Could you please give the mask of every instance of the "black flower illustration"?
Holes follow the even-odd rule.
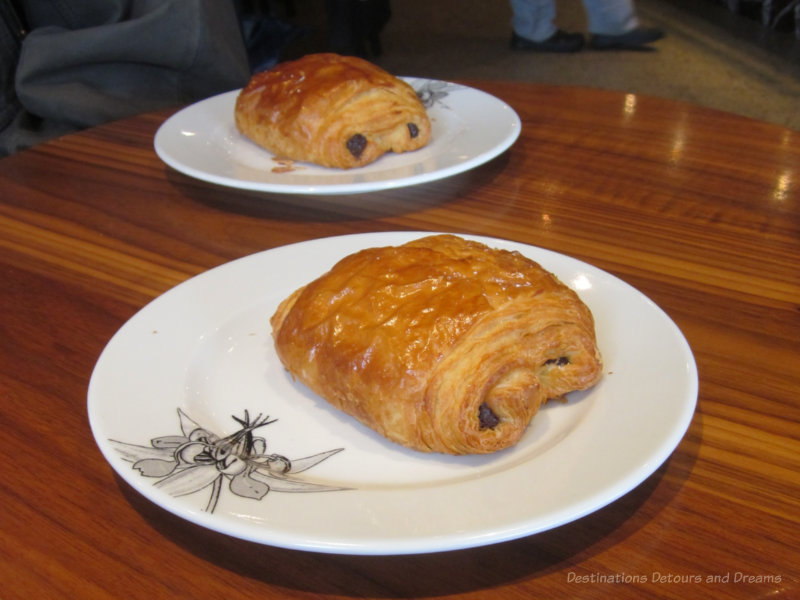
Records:
[[[198,424],[178,408],[181,435],[163,436],[152,439],[149,447],[113,440],[109,440],[124,459],[144,476],[157,478],[155,486],[176,497],[191,494],[210,487],[211,494],[205,511],[214,512],[225,482],[232,493],[242,497],[260,500],[269,492],[314,492],[343,490],[347,488],[315,484],[292,476],[307,470],[344,449],[337,449],[299,459],[291,460],[279,454],[268,454],[266,439],[252,435],[255,430],[275,422],[259,415],[251,421],[247,410],[242,418],[232,417],[242,428],[230,435],[221,437]]]
[[[448,89],[455,89],[454,85],[444,81],[428,80],[415,90],[420,100],[425,108],[430,108],[435,104],[442,101],[449,93]]]

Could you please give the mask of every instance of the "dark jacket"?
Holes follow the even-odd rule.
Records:
[[[185,104],[245,85],[251,74],[234,3],[227,0],[0,0],[0,156],[12,153],[58,135],[147,111]]]

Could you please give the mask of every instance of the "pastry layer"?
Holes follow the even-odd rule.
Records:
[[[277,354],[291,374],[333,405],[389,439],[413,449],[454,454],[490,453],[516,444],[543,402],[596,384],[602,376],[602,360],[596,344],[593,315],[576,293],[534,262],[517,253],[494,249],[450,234],[423,238],[398,247],[370,248],[345,257],[326,274],[295,292],[281,303],[271,320]]]
[[[300,59],[279,64],[269,70],[256,73],[237,98],[235,109],[235,122],[240,132],[279,158],[309,162],[328,167],[349,168],[367,165],[389,151],[397,153],[416,150],[426,145],[430,139],[431,125],[424,107],[412,87],[405,82],[363,59],[325,53],[308,55]]]

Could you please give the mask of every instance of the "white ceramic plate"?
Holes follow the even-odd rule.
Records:
[[[252,190],[290,194],[332,194],[357,193],[414,185],[447,177],[475,167],[497,156],[514,143],[521,130],[520,118],[510,106],[487,93],[468,87],[436,80],[405,78],[417,91],[426,106],[432,122],[432,138],[427,146],[414,152],[385,155],[368,166],[347,170],[326,168],[306,163],[295,163],[294,171],[272,172],[278,165],[271,154],[238,133],[234,121],[234,104],[238,91],[228,92],[193,104],[170,117],[159,129],[155,137],[155,151],[165,163],[184,174],[216,184]]]
[[[538,413],[518,446],[492,455],[457,457],[419,453],[390,443],[292,381],[280,365],[272,345],[268,321],[280,301],[292,291],[328,270],[337,259],[362,248],[398,244],[428,234],[404,232],[366,234],[320,239],[265,251],[225,264],[182,283],[147,305],[118,331],[99,358],[88,390],[88,411],[93,434],[106,459],[125,481],[153,502],[196,524],[237,537],[274,546],[334,553],[367,554],[421,553],[477,546],[509,540],[553,528],[595,511],[636,487],[670,455],[685,433],[695,409],[698,382],[694,356],[678,328],[654,303],[624,282],[588,264],[547,250],[499,239],[464,236],[528,255],[575,289],[593,311],[607,374],[591,391],[571,394],[566,404],[552,403]],[[219,455],[213,442],[254,422],[260,414],[277,420],[250,432],[254,440],[245,453],[261,466],[256,475],[235,477],[247,463]],[[266,466],[283,467],[281,456],[293,462],[292,480],[258,475]],[[168,476],[179,455],[186,461],[181,476]]]

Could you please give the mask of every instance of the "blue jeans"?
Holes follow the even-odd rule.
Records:
[[[512,11],[512,28],[519,36],[536,41],[542,41],[553,35],[557,31],[554,23],[556,12],[555,0],[510,0]],[[587,15],[589,32],[594,34],[615,35],[626,32],[638,26],[633,0],[582,0]]]

